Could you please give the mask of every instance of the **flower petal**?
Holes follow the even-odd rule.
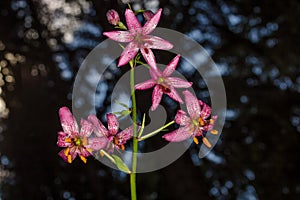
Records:
[[[131,9],[126,9],[125,14],[126,22],[129,30],[134,32],[138,29],[141,29],[142,28],[140,23],[136,17],[134,13]]]
[[[184,80],[177,77],[166,77],[165,79],[168,84],[169,85],[170,85],[176,88],[188,88],[192,86],[192,82],[189,82]]]
[[[111,39],[115,41],[122,42],[131,42],[134,38],[134,34],[133,34],[128,31],[113,31],[109,32],[104,32],[103,35],[104,35]]]
[[[144,36],[144,45],[145,47],[153,49],[168,50],[173,48],[173,44],[172,44],[169,42],[159,37],[151,35],[148,35]]]
[[[152,111],[156,110],[156,109],[161,101],[163,93],[159,86],[160,85],[156,85],[153,91],[152,96],[152,105],[151,109]]]
[[[143,56],[146,61],[149,65],[149,66],[153,68],[157,68],[155,57],[152,51],[150,51],[152,50],[146,47],[143,47],[140,49]]]
[[[207,104],[200,100],[199,101],[199,105],[200,105],[202,109],[200,115],[203,119],[207,119],[211,114],[211,107],[207,105]]]
[[[58,131],[58,136],[57,145],[60,147],[69,147],[71,144],[70,143],[65,141],[65,140],[67,137],[69,135],[61,131],[59,133]]]
[[[87,152],[87,149],[82,147],[81,149],[80,147],[80,151],[79,156],[87,157],[92,155],[91,154],[88,150]]]
[[[163,76],[165,76],[166,77],[171,75],[175,70],[178,64],[180,57],[179,53],[177,56],[172,59],[172,60],[167,66],[163,72]]]
[[[119,60],[118,65],[119,67],[124,65],[128,63],[131,59],[133,59],[138,52],[139,50],[138,45],[134,42],[130,42],[125,48],[122,53]]]
[[[162,77],[162,72],[157,68],[153,68],[153,67],[149,69],[150,77],[151,75],[152,79],[156,81],[159,77]]]
[[[118,145],[122,145],[124,144],[133,137],[133,126],[131,126],[118,133],[117,135],[118,141]]]
[[[181,142],[188,139],[188,138],[192,137],[192,136],[189,131],[189,127],[187,126],[183,126],[185,127],[180,127],[180,128],[173,131],[162,136],[162,137],[168,141],[173,142]]]
[[[70,111],[67,107],[63,107],[59,109],[59,114],[62,127],[65,133],[70,134],[78,133],[78,125],[75,119]]]
[[[109,113],[106,115],[108,126],[109,134],[112,135],[116,135],[119,129],[119,123],[117,118],[115,114],[111,113]]]
[[[88,139],[88,143],[85,147],[93,150],[96,151],[100,150],[104,148],[108,145],[109,141],[106,137],[93,137],[95,138],[90,138]]]
[[[174,121],[178,124],[182,126],[185,126],[191,123],[191,119],[187,116],[187,113],[182,110],[178,110],[178,111],[175,117]]]
[[[162,11],[161,7],[151,19],[147,21],[143,27],[143,34],[146,35],[152,32],[156,27],[160,19]]]
[[[101,122],[95,115],[89,115],[88,120],[93,126],[94,130],[94,133],[99,137],[108,136],[108,131]]]
[[[92,124],[86,120],[82,119],[81,122],[81,130],[79,136],[82,137],[89,137],[93,131],[93,124]]]
[[[183,94],[185,98],[185,102],[187,107],[188,112],[192,119],[196,119],[199,118],[200,114],[200,106],[198,100],[190,91],[186,90],[182,92],[184,93]]]
[[[135,85],[135,89],[138,90],[145,90],[153,87],[156,83],[157,82],[152,79],[150,79],[146,81]]]
[[[65,162],[72,163],[72,162],[76,157],[77,155],[75,151],[74,153],[74,148],[71,148],[69,155],[65,155],[67,154],[65,153],[67,149],[65,149],[61,150],[58,154]],[[71,150],[73,150],[72,154],[71,151]]]
[[[166,93],[169,97],[176,101],[180,103],[183,103],[183,101],[178,93],[174,87],[170,87],[170,92],[168,93]]]

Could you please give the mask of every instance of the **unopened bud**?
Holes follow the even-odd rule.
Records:
[[[116,26],[120,20],[119,16],[117,12],[118,11],[116,11],[112,9],[110,10],[106,13],[106,16],[109,23]]]

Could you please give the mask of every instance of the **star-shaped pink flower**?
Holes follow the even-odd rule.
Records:
[[[204,133],[209,131],[213,134],[219,133],[215,130],[213,130],[214,122],[217,118],[217,116],[212,116],[212,118],[208,119],[211,114],[211,108],[206,104],[200,100],[199,100],[190,92],[187,90],[183,92],[187,109],[189,115],[188,117],[187,113],[181,110],[178,111],[175,117],[175,122],[183,126],[174,131],[164,135],[163,138],[171,142],[180,142],[185,140],[189,138],[193,138],[195,143],[198,144],[198,139],[195,137],[201,136],[203,142],[206,146],[211,147],[211,145],[207,139],[204,135]]]
[[[139,90],[143,90],[148,89],[154,86],[155,84],[155,87],[152,94],[152,111],[154,111],[158,106],[162,98],[162,94],[166,94],[171,98],[176,101],[180,103],[184,103],[175,88],[186,88],[191,87],[192,83],[181,79],[176,77],[169,77],[175,70],[177,66],[178,62],[180,58],[180,55],[177,55],[167,66],[162,73],[158,68],[150,68],[150,74],[152,78],[152,79],[146,81],[135,86],[135,89]]]
[[[120,149],[124,150],[125,149],[124,144],[133,137],[133,126],[131,126],[118,133],[119,127],[118,119],[117,119],[116,115],[110,113],[105,116],[107,117],[108,129],[107,129],[95,115],[91,115],[88,117],[88,121],[93,124],[96,137],[90,138],[88,140],[88,145],[87,147],[94,150],[98,150],[106,148],[111,152],[116,148],[116,149]]]
[[[116,41],[121,42],[129,43],[123,51],[120,57],[119,61],[118,66],[122,66],[126,64],[135,57],[139,50],[140,50],[144,58],[148,64],[152,67],[156,68],[156,63],[154,55],[151,49],[169,50],[174,46],[169,42],[159,37],[154,36],[149,34],[155,29],[160,19],[161,14],[163,9],[159,9],[157,13],[149,20],[145,24],[142,28],[140,23],[136,17],[133,11],[128,8],[125,13],[126,23],[127,23],[128,31],[118,31],[104,32],[103,34],[111,39]]]
[[[59,154],[66,162],[71,163],[76,158],[77,154],[85,164],[86,162],[86,157],[90,156],[90,150],[85,147],[86,144],[87,146],[87,139],[91,134],[93,130],[93,128],[92,124],[87,121],[82,119],[81,122],[81,130],[82,131],[78,132],[78,125],[75,119],[68,108],[66,107],[62,107],[59,111],[60,120],[62,125],[63,131],[58,132],[58,138],[57,145],[60,147],[66,147],[66,148],[60,151]]]

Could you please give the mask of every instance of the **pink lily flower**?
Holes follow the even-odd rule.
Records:
[[[150,74],[152,78],[152,79],[146,81],[135,86],[135,89],[139,90],[143,90],[148,89],[154,86],[155,84],[155,87],[152,94],[152,105],[151,110],[154,111],[158,106],[162,98],[162,94],[166,94],[171,98],[176,101],[180,103],[184,103],[175,88],[188,88],[192,86],[192,83],[181,79],[176,77],[170,77],[170,76],[175,70],[179,61],[181,55],[177,55],[167,66],[162,73],[159,69],[156,69],[150,68]]]
[[[196,137],[200,136],[202,137],[202,141],[206,146],[210,148],[212,146],[208,140],[204,135],[204,133],[209,131],[213,134],[217,134],[218,132],[217,130],[213,130],[214,123],[218,116],[212,116],[211,119],[208,119],[211,114],[211,107],[206,104],[200,100],[199,100],[190,92],[187,90],[183,92],[187,109],[189,115],[188,117],[187,113],[181,110],[178,111],[174,119],[176,123],[183,126],[178,129],[174,131],[164,135],[163,138],[171,142],[179,142],[189,139],[187,138],[192,138],[196,144],[200,143]]]
[[[113,152],[115,148],[125,150],[125,148],[124,144],[133,137],[133,126],[131,126],[118,133],[119,128],[119,124],[116,115],[110,113],[105,116],[107,117],[108,129],[107,129],[95,115],[90,115],[88,118],[89,122],[93,124],[96,137],[90,138],[89,137],[88,144],[89,142],[88,147],[94,150],[98,150],[106,148],[111,152]]]
[[[122,53],[119,60],[118,67],[122,66],[126,64],[135,57],[139,50],[140,50],[144,58],[148,64],[152,67],[156,68],[156,63],[154,55],[151,49],[169,50],[169,49],[173,48],[173,45],[167,41],[163,39],[149,34],[155,29],[160,19],[161,14],[163,9],[159,9],[157,13],[149,20],[145,24],[142,28],[140,23],[136,17],[133,11],[128,8],[125,13],[126,22],[128,27],[128,31],[118,31],[104,32],[103,34],[109,38],[116,41],[121,42],[129,43],[125,48]]]
[[[65,161],[69,163],[73,163],[71,162],[76,158],[77,154],[84,163],[86,163],[87,162],[86,157],[90,156],[90,150],[85,147],[86,144],[87,146],[87,139],[91,134],[93,130],[93,128],[92,124],[87,121],[82,119],[81,122],[81,130],[82,131],[78,132],[78,125],[75,119],[70,111],[67,107],[62,107],[59,111],[60,120],[62,125],[63,131],[58,132],[58,138],[57,145],[60,147],[66,147],[66,148],[60,151],[59,154],[63,159]]]

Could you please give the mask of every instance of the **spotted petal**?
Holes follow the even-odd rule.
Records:
[[[191,119],[187,116],[187,113],[182,110],[178,110],[178,111],[175,117],[174,121],[178,124],[182,126],[185,126],[191,123]]]
[[[160,77],[162,76],[162,72],[157,68],[150,68],[149,70],[151,78],[154,80],[156,80]]]
[[[69,134],[73,134],[78,133],[78,125],[75,119],[70,111],[67,107],[63,107],[59,109],[59,114],[62,127],[65,133]]]
[[[199,118],[200,114],[200,106],[198,100],[190,91],[186,90],[182,92],[184,93],[183,94],[185,98],[185,102],[187,107],[188,112],[192,119],[196,119]]]
[[[170,92],[166,94],[169,96],[169,97],[176,101],[180,103],[183,103],[183,101],[178,93],[174,87],[171,87],[170,90]]]
[[[156,85],[153,91],[152,96],[152,105],[151,109],[152,111],[156,110],[156,109],[161,101],[163,93],[159,86],[160,85]]]
[[[187,126],[183,126],[185,127],[180,127],[180,128],[173,131],[164,135],[163,134],[163,138],[167,140],[167,141],[174,142],[181,142],[185,140],[186,140],[192,136],[189,131],[189,127]]]
[[[146,81],[135,85],[135,89],[138,90],[145,90],[153,87],[156,83],[156,81],[155,81],[151,79]]]
[[[79,135],[82,137],[89,137],[93,131],[93,125],[89,122],[86,120],[82,119],[81,122],[81,130]]]
[[[89,138],[88,140],[88,144],[84,147],[97,151],[103,149],[108,145],[109,141],[106,137],[95,137],[93,138]]]
[[[135,57],[139,50],[138,45],[134,42],[130,42],[125,48],[122,53],[120,57],[118,65],[119,67],[124,65],[128,63],[129,61]]]
[[[167,66],[163,72],[163,76],[165,76],[166,77],[171,75],[175,70],[178,64],[180,57],[179,53],[177,56],[172,59],[172,60]]]
[[[109,134],[112,135],[116,135],[118,131],[119,127],[119,123],[117,118],[115,114],[109,113],[106,115],[108,126]]]
[[[159,37],[151,35],[145,35],[144,38],[144,42],[145,40],[144,46],[148,48],[164,50],[168,50],[173,48],[173,44],[172,44],[166,40],[163,39]]]
[[[122,42],[131,42],[134,38],[134,34],[133,34],[128,31],[113,31],[109,32],[104,32],[103,35],[104,35],[111,39],[115,41]]]
[[[69,135],[64,132],[60,131],[59,133],[58,131],[58,136],[57,145],[60,147],[69,147],[71,144],[70,143],[65,141],[65,140],[68,136]]]
[[[188,88],[192,86],[192,83],[176,77],[169,77],[165,78],[167,83],[170,85],[171,85],[176,88]]]
[[[152,32],[156,27],[160,19],[162,11],[161,7],[151,19],[147,21],[143,27],[143,34],[147,35],[148,34]]]
[[[58,154],[65,162],[67,162],[71,163],[76,157],[77,155],[78,154],[74,152],[74,149],[73,147],[72,149],[71,147],[70,152],[71,158],[70,162],[69,162],[68,157],[65,152],[66,152],[67,149],[65,149],[61,150]],[[71,151],[73,149],[72,155],[71,152]]]
[[[200,105],[202,109],[200,115],[203,119],[207,119],[211,114],[211,107],[207,105],[207,104],[200,100],[199,101],[199,105]]]
[[[134,13],[131,9],[126,9],[125,14],[126,21],[128,28],[131,32],[136,32],[136,30],[141,29],[141,25],[137,18],[136,17]]]
[[[94,129],[94,133],[99,137],[108,136],[108,131],[101,122],[95,115],[89,115],[88,120],[92,124]]]
[[[146,61],[150,67],[155,68],[157,68],[155,57],[151,49],[146,47],[143,47],[140,49],[143,56]]]
[[[131,126],[118,133],[117,136],[119,142],[119,146],[120,145],[124,144],[133,137],[133,126]]]

